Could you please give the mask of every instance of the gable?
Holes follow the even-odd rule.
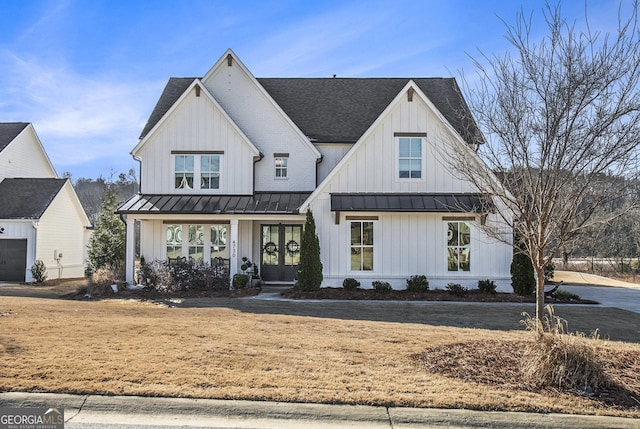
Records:
[[[410,81],[396,96],[383,112],[375,121],[302,207],[301,211],[305,210],[309,203],[322,194],[350,193],[421,194],[448,193],[457,194],[478,192],[470,183],[459,178],[448,168],[446,160],[454,145],[466,144],[454,128],[414,83]],[[421,136],[422,142],[422,176],[416,180],[402,180],[398,174],[398,138],[407,135]],[[412,93],[411,101],[408,93]]]
[[[58,176],[39,139],[32,124],[28,123],[0,123],[0,179],[7,177],[45,177],[54,178]]]
[[[172,173],[174,167],[172,155],[179,153],[215,153],[223,156],[224,175],[221,172],[221,188],[214,193],[251,193],[253,185],[252,169],[254,160],[261,155],[259,151],[199,81],[195,80],[145,136],[131,153],[138,159],[143,160],[141,171],[141,192],[162,193],[174,193]]]

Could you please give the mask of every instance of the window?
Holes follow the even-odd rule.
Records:
[[[352,221],[350,224],[350,244],[351,266],[351,271],[373,271],[374,233],[373,226],[375,222],[369,221]]]
[[[195,224],[170,224],[165,226],[166,230],[166,258],[171,259],[180,258],[184,256],[198,263],[208,262],[212,265],[216,264],[215,258],[227,258],[227,233],[228,225],[224,224],[213,224],[209,225]],[[183,238],[182,233],[189,234]]]
[[[202,262],[204,258],[204,225],[189,225],[188,229],[189,231],[189,246],[188,251],[189,259],[196,262]]]
[[[284,156],[277,156],[279,157],[275,157],[275,177],[278,179],[283,179],[287,178],[288,161],[288,157]]]
[[[193,189],[194,169],[194,155],[175,155],[175,189]]]
[[[448,265],[448,271],[470,271],[470,227],[466,222],[452,221],[448,222],[447,237]]]
[[[166,244],[166,254],[168,259],[172,259],[182,257],[182,225],[167,225]]]
[[[220,185],[220,155],[201,155],[201,167],[200,171],[201,175],[201,189],[219,189]]]
[[[220,189],[220,183],[222,164],[222,154],[214,152],[198,154],[172,153],[174,160],[174,189],[187,190],[216,190]]]
[[[215,265],[215,258],[226,258],[227,227],[226,225],[211,225],[210,228],[210,255],[211,265]]]
[[[422,138],[418,137],[400,137],[398,140],[398,170],[400,179],[422,179]]]

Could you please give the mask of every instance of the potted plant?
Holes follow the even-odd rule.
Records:
[[[250,285],[252,287],[261,287],[261,279],[259,275],[259,271],[258,266],[246,257],[243,257],[242,260],[241,270],[248,276]]]

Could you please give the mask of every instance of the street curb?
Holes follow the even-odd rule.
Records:
[[[23,408],[64,407],[66,421],[70,423],[127,424],[166,424],[186,426],[208,426],[232,424],[236,427],[258,427],[262,428],[309,427],[327,428],[336,427],[399,428],[422,427],[523,429],[575,429],[588,427],[598,429],[627,429],[638,428],[638,419],[618,417],[486,411],[458,409],[408,408],[355,405],[338,405],[230,400],[127,396],[77,395],[68,394],[10,392],[0,393],[0,407]]]

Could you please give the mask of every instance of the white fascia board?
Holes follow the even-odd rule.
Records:
[[[301,213],[306,212],[312,202],[323,190],[327,185],[344,166],[368,137],[384,119],[388,114],[399,102],[409,88],[418,86],[410,80],[405,86],[388,105],[373,123],[368,128],[348,152],[318,186],[301,206],[299,210]]]
[[[312,154],[319,160],[322,156],[318,149],[313,144],[309,139],[297,126],[260,84],[255,77],[233,51],[230,47],[217,62],[212,67],[205,75],[202,79],[202,81],[206,81],[212,76],[217,73],[219,68],[226,66],[227,59],[228,55],[232,55],[232,59],[249,78],[249,79],[256,88],[268,101],[285,120],[285,121],[294,131]]]
[[[40,139],[35,130],[35,128],[32,123],[29,123],[28,126],[23,129],[21,133],[18,134],[18,136],[23,133],[28,129],[33,134],[34,138],[50,168],[53,173],[54,177],[58,177],[57,173]],[[17,140],[17,135],[16,138]]]
[[[173,113],[177,108],[195,87],[199,86],[202,93],[206,95],[209,101],[213,104],[215,108],[219,110],[223,116],[241,136],[249,146],[254,153],[255,156],[259,156],[260,152],[256,147],[215,99],[205,87],[200,79],[195,78],[189,86],[178,99],[164,115],[139,143],[136,146],[131,152],[131,155],[136,159],[141,160],[137,155],[137,153],[156,132],[162,125]]]
[[[511,194],[504,188],[502,184],[491,170],[486,165],[477,153],[469,147],[469,144],[464,139],[430,100],[412,80],[408,84],[412,84],[416,94],[424,101],[427,106],[441,121],[450,132],[454,139],[453,144],[461,145],[467,150],[474,161],[478,163],[481,168],[485,169],[494,186],[504,191],[507,195],[511,196]]]

